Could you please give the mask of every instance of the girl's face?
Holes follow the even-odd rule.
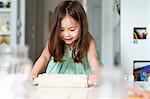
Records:
[[[66,15],[61,21],[61,31],[60,36],[61,34],[61,39],[68,45],[71,47],[73,47],[73,46],[75,42],[79,37],[80,30],[80,26],[79,22],[78,22],[71,17],[72,16]]]

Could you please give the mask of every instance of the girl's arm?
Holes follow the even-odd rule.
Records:
[[[38,76],[39,74],[44,72],[46,68],[51,56],[48,49],[48,42],[47,42],[45,47],[42,53],[38,59],[35,63],[33,67],[31,77],[32,75],[32,80]]]
[[[98,57],[96,46],[96,43],[94,39],[92,37],[90,44],[87,54],[88,56],[88,61],[91,68],[92,73],[89,77],[89,82],[90,80],[92,84],[93,83],[95,85],[97,85],[99,82],[99,78],[100,74],[99,76],[100,72],[100,66],[99,62]]]

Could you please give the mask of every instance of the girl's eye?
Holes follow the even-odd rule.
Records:
[[[61,29],[60,31],[65,31]]]
[[[75,29],[71,29],[70,31],[75,31]]]

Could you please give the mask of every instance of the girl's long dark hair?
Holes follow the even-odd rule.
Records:
[[[92,37],[89,32],[88,30],[88,26],[87,17],[85,12],[81,4],[77,1],[72,1],[68,0],[70,1],[64,1],[58,5],[55,9],[54,13],[52,17],[50,28],[49,46],[49,51],[51,55],[52,56],[53,56],[55,61],[61,62],[64,54],[64,41],[60,38],[61,26],[61,20],[67,15],[68,15],[74,18],[80,25],[80,29],[79,38],[74,46],[73,53],[72,52],[72,57],[74,61],[74,62],[78,63],[82,63],[83,62],[83,58],[87,52],[89,47],[90,41]]]

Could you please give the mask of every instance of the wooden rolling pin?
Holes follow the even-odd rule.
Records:
[[[37,77],[39,78],[34,79],[34,84],[36,83],[39,85],[37,86],[48,87],[68,87],[81,88],[85,88],[89,86],[89,85],[91,86],[92,84],[89,84],[88,81],[88,77],[86,75],[82,74],[41,74]]]

